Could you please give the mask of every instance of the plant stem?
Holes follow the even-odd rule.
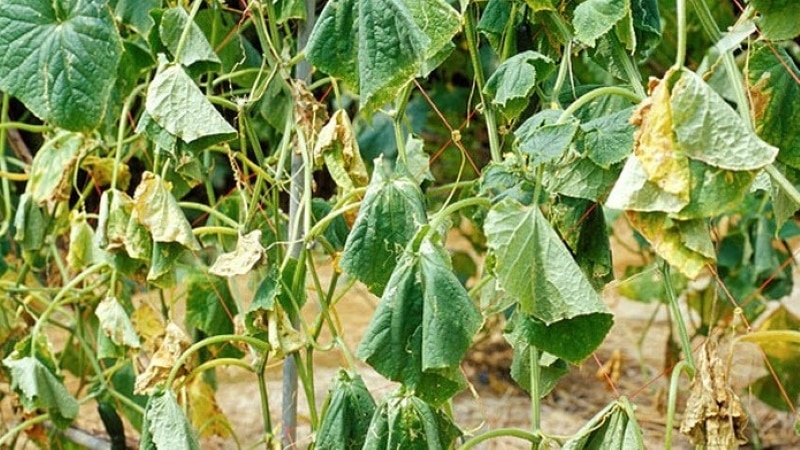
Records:
[[[43,125],[39,125],[29,124],[21,122],[9,122],[7,116],[4,121],[0,122],[0,130],[15,129],[33,133],[42,133],[52,129],[52,126]]]
[[[219,209],[213,208],[201,203],[183,201],[178,203],[179,207],[201,211],[213,216],[221,222],[235,229],[239,229],[241,228],[240,224],[223,213]]]
[[[686,58],[687,33],[686,22],[686,9],[685,0],[676,0],[677,30],[677,45],[675,67],[682,67]]]
[[[0,439],[0,448],[5,448],[5,446],[8,441],[19,433],[30,427],[47,421],[50,417],[49,413],[45,413],[26,420],[16,426],[12,428],[4,435]]]
[[[498,429],[491,430],[470,439],[461,446],[458,450],[469,450],[481,443],[492,439],[506,436],[519,438],[527,441],[535,445],[541,443],[541,436],[516,428],[500,428]]]
[[[561,124],[565,123],[578,109],[599,97],[606,95],[615,95],[623,97],[630,100],[635,103],[640,102],[643,98],[629,89],[619,86],[604,86],[588,92],[576,100],[566,109],[563,112],[556,123]]]
[[[559,100],[560,93],[566,80],[567,75],[571,64],[572,41],[568,41],[564,48],[562,58],[559,65],[559,69],[552,93],[550,102],[553,109],[561,109],[561,104]]]
[[[272,445],[274,438],[271,421],[271,415],[269,407],[269,403],[268,390],[266,384],[266,376],[265,372],[266,366],[268,360],[267,356],[267,352],[264,352],[259,363],[257,373],[262,418],[264,430],[266,437],[266,448],[272,448]]]
[[[615,33],[609,33],[608,36],[611,43],[612,51],[619,62],[621,62],[623,69],[627,76],[631,87],[640,98],[646,97],[646,93],[642,81],[641,75],[633,59],[619,40]]]
[[[664,284],[671,315],[677,323],[679,336],[684,357],[693,372],[695,365],[693,357],[691,344],[686,327],[678,302],[672,282],[670,265],[664,261],[662,272],[664,279]]]
[[[244,335],[237,335],[225,334],[223,335],[216,335],[200,340],[185,350],[175,362],[169,373],[166,383],[167,388],[171,388],[179,371],[190,357],[199,350],[207,346],[219,343],[242,342],[252,346],[258,350],[265,352],[270,350],[269,344],[256,338]]]
[[[676,364],[672,371],[668,401],[668,408],[666,417],[665,438],[665,449],[672,449],[672,440],[673,424],[675,413],[678,387],[678,383],[680,378],[681,373],[685,372],[689,376],[690,380],[694,375],[694,368],[689,362],[684,360]]]
[[[499,140],[499,136],[494,109],[492,103],[488,102],[483,91],[485,83],[485,79],[476,39],[476,32],[473,15],[468,9],[463,15],[464,19],[464,31],[466,38],[473,69],[478,92],[481,102],[486,122],[492,161],[496,162],[500,162],[502,158]]]
[[[186,45],[195,17],[197,14],[202,3],[202,0],[194,0],[194,2],[188,18],[178,42],[176,50],[174,54],[174,60],[179,62]]]
[[[541,376],[539,361],[540,354],[537,347],[530,345],[529,348],[530,366],[529,364],[530,378],[531,410],[531,431],[535,434],[540,431],[541,423],[541,396],[539,390],[539,383]]]
[[[3,205],[3,218],[0,224],[0,237],[3,237],[9,229],[12,219],[12,210],[9,177],[4,175],[0,181],[0,188],[2,189]],[[6,147],[7,135],[6,126],[0,129],[0,171],[5,174],[8,174],[8,168],[6,160]],[[2,110],[0,110],[0,126],[6,125],[9,118],[10,96],[5,92],[2,93]]]

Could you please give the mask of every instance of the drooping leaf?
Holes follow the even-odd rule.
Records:
[[[714,262],[716,255],[706,223],[701,219],[686,221],[670,220],[665,213],[652,213],[628,212],[627,216],[633,226],[648,240],[659,255],[689,278],[694,280],[701,272],[705,266]]]
[[[772,162],[779,150],[761,140],[744,125],[740,117],[733,108],[694,72],[687,70],[682,70],[679,78],[672,87],[671,110],[676,149],[692,159],[704,162],[711,166],[723,169],[740,171],[761,169]]]
[[[398,174],[388,175],[381,164],[377,164],[354,225],[348,237],[339,265],[344,271],[360,280],[376,295],[381,295],[403,250],[420,225],[427,222],[423,196],[416,182],[408,176]]]
[[[320,131],[314,149],[314,156],[318,165],[324,163],[339,188],[346,194],[354,188],[362,187],[368,184],[369,178],[366,167],[362,159],[349,117],[345,111],[340,109],[335,112],[329,121]]]
[[[748,419],[739,399],[734,392],[728,379],[729,368],[724,362],[724,358],[718,348],[719,335],[714,335],[705,342],[698,356],[697,371],[694,377],[689,398],[687,402],[680,429],[681,433],[688,435],[693,444],[709,448],[737,448],[748,441],[745,431]]]
[[[287,311],[298,314],[296,304],[301,307],[306,299],[302,292],[299,296],[296,289],[292,293],[292,285],[298,260],[290,259],[290,263],[281,271],[274,269],[263,279],[257,289],[252,302],[245,314],[245,326],[248,333],[268,342],[277,353],[279,358],[300,348],[303,344],[301,337],[288,318]]]
[[[531,354],[530,350],[532,344],[529,339],[530,333],[528,323],[532,320],[524,314],[515,314],[511,320],[506,331],[506,338],[514,349],[514,353],[510,371],[511,376],[517,384],[528,392],[531,392],[530,360]],[[547,396],[557,384],[560,378],[568,373],[569,369],[565,361],[547,353],[540,352],[539,365],[540,374],[538,391],[541,398]]]
[[[639,160],[635,155],[630,155],[626,162],[606,201],[606,205],[611,208],[644,212],[660,212],[677,213],[688,204],[688,199],[666,192],[648,180],[648,176]],[[676,175],[682,178],[684,175]]]
[[[545,181],[552,192],[572,197],[585,199],[593,201],[602,201],[608,196],[619,177],[622,170],[621,164],[617,164],[605,169],[595,163],[588,157],[583,157],[557,168],[552,172],[545,173]]]
[[[177,62],[187,67],[197,62],[201,61],[215,63],[222,63],[200,28],[196,23],[192,22],[189,26],[189,31],[182,51]],[[175,55],[184,29],[186,27],[189,17],[183,7],[177,6],[166,10],[163,15],[159,27],[159,33],[162,41],[172,54]]]
[[[452,421],[449,415],[443,411],[435,408],[418,397],[405,393],[400,389],[385,399],[378,407],[372,419],[363,449],[368,450],[398,449],[419,450],[445,450],[451,448],[461,432]]]
[[[496,257],[495,270],[499,287],[518,301],[521,311],[539,320],[539,335],[531,342],[538,347],[570,362],[578,362],[587,356],[600,344],[613,323],[611,315],[558,236],[537,206],[525,207],[511,200],[504,200],[490,209],[484,228],[489,248]],[[577,338],[566,341],[557,337],[558,330],[570,330],[569,334]]]
[[[194,431],[171,389],[154,393],[149,399],[145,409],[144,420],[140,442],[140,448],[147,449],[200,450],[200,446]]]
[[[527,171],[522,165],[517,163],[517,158],[512,155],[508,155],[502,163],[491,163],[482,169],[479,191],[480,195],[490,198],[494,204],[506,198],[510,198],[524,205],[533,203],[534,187],[534,183],[526,179]]]
[[[643,440],[643,434],[634,414],[634,408],[626,397],[621,397],[620,399],[612,403],[599,412],[588,422],[571,438],[563,445],[562,450],[589,450],[612,449],[638,449],[645,448]]]
[[[201,138],[215,139],[217,142],[231,139],[235,136],[236,132],[214,107],[198,87],[186,73],[181,65],[175,64],[170,64],[163,67],[154,78],[148,87],[145,104],[146,111],[159,126],[189,144]]]
[[[98,304],[94,314],[98,317],[100,327],[115,345],[128,347],[134,349],[138,349],[141,345],[139,337],[127,313],[116,297],[108,296]]]
[[[118,0],[114,10],[114,14],[118,21],[125,23],[132,28],[142,36],[147,36],[151,29],[156,24],[148,12],[154,9],[160,7],[162,2],[161,0]]]
[[[492,99],[492,103],[498,106],[501,112],[509,119],[516,119],[528,105],[530,97],[536,84],[546,78],[555,66],[551,58],[534,51],[525,51],[505,60],[495,71],[487,81],[483,91]]]
[[[630,0],[587,0],[576,7],[574,12],[573,25],[575,32],[575,36],[577,40],[591,47],[594,47],[596,40],[610,31],[613,27],[630,13]]]
[[[74,172],[83,144],[83,139],[81,135],[74,133],[63,133],[45,143],[39,150],[34,158],[31,170],[31,177],[26,189],[31,193],[34,200],[40,205],[51,202],[68,200],[73,179]]]
[[[151,172],[145,172],[134,196],[134,202],[133,217],[150,231],[154,241],[164,243],[175,242],[193,250],[199,250],[200,246],[192,233],[191,226],[170,191],[170,186],[161,179],[161,177]]]
[[[447,253],[439,246],[426,240],[421,243],[419,252],[406,251],[400,259],[384,292],[378,308],[359,346],[357,355],[387,378],[400,382],[418,396],[433,404],[439,404],[463,388],[464,381],[459,369],[460,362],[481,322],[480,316],[464,288],[451,269]]]
[[[757,21],[763,37],[770,40],[785,40],[792,39],[800,34],[800,23],[797,19],[800,15],[800,3],[789,0],[749,0],[749,3],[761,14]]]
[[[187,293],[186,308],[186,328],[195,328],[202,331],[205,335],[212,336],[235,333],[234,319],[238,314],[238,308],[225,279],[209,274],[194,272],[183,281]],[[242,353],[235,347],[223,343],[219,345],[208,346],[210,353],[217,357],[241,357]]]
[[[637,53],[643,57],[647,57],[658,45],[661,41],[662,33],[662,22],[660,17],[658,0],[631,0],[631,7],[633,26],[635,33]]]
[[[800,84],[795,80],[800,79],[800,73],[794,61],[784,49],[764,45],[750,51],[746,74],[747,83],[756,132],[765,141],[779,148],[778,160],[796,169],[800,169],[800,137],[796,131],[800,128],[800,106],[794,99],[800,98]]]
[[[335,0],[327,3],[312,32],[306,51],[307,59],[322,71],[341,79],[351,88],[359,92],[361,109],[369,114],[394,98],[401,88],[418,74],[424,63],[446,47],[459,28],[460,22],[457,12],[442,0],[424,0],[420,1],[400,0]]]
[[[69,248],[66,260],[69,267],[77,273],[86,267],[96,262],[100,262],[102,258],[100,253],[100,249],[95,246],[94,235],[94,231],[87,222],[87,218],[85,213],[74,210],[70,213],[70,229]]]
[[[104,158],[93,155],[88,155],[81,160],[80,167],[89,173],[95,185],[99,187],[110,186],[113,179],[115,162],[113,158],[107,157]],[[120,162],[117,169],[117,187],[123,190],[127,190],[131,179],[130,167],[126,163]]]
[[[260,244],[261,234],[261,230],[255,230],[245,235],[240,234],[234,251],[221,254],[209,269],[209,273],[222,277],[229,277],[246,274],[251,271],[256,264],[261,260],[264,254],[264,249]]]
[[[491,46],[498,54],[501,50],[502,36],[508,24],[509,20],[513,20],[511,16],[512,7],[513,3],[505,0],[490,0],[484,10],[477,27],[478,31],[485,35]]]
[[[15,213],[14,222],[15,231],[14,240],[18,242],[25,251],[31,251],[40,249],[44,244],[46,226],[44,213],[29,193],[23,193],[19,198],[19,203]]]
[[[376,409],[375,402],[360,376],[340,370],[337,375],[329,391],[329,395],[325,402],[316,439],[316,447],[334,450],[361,450],[367,438],[369,426]]]
[[[100,123],[113,86],[122,49],[121,42],[106,2],[99,0],[72,1],[60,0],[5,0],[0,11],[0,89],[20,99],[36,116],[61,128],[74,131],[86,131],[96,128]]]
[[[598,204],[587,200],[562,196],[557,203],[553,205],[551,214],[554,225],[571,251],[586,277],[595,289],[600,290],[613,279],[613,267],[611,255],[611,246],[609,241],[607,227],[602,207]]]
[[[156,387],[166,382],[168,375],[175,365],[182,354],[190,346],[190,341],[184,332],[175,324],[171,322],[166,325],[165,334],[157,351],[153,354],[145,371],[139,374],[136,378],[134,389],[134,394],[140,394],[144,393],[151,394],[156,391]],[[179,375],[186,372],[185,368],[180,368]]]
[[[62,428],[67,426],[77,417],[79,404],[67,390],[61,380],[37,358],[28,356],[17,359],[13,355],[4,359],[3,363],[9,370],[11,377],[11,388],[17,393],[26,412],[32,413],[39,409],[47,411],[55,424]]]
[[[406,144],[406,167],[408,172],[419,185],[426,181],[436,181],[430,169],[430,158],[424,149],[424,141],[409,134]]]

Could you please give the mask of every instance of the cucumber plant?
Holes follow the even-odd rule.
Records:
[[[264,445],[271,449],[308,443],[321,449],[471,448],[500,435],[516,436],[539,448],[644,448],[633,401],[621,395],[571,437],[553,436],[541,428],[540,403],[572,365],[580,364],[602,344],[615,319],[599,295],[614,279],[608,223],[626,219],[662,277],[663,289],[627,284],[631,296],[664,298],[675,324],[684,360],[674,369],[666,444],[668,448],[680,376],[729,388],[713,363],[717,337],[732,328],[735,340],[760,343],[773,376],[755,381],[755,392],[772,406],[793,411],[799,391],[793,377],[797,318],[780,308],[756,332],[748,325],[763,313],[765,304],[790,292],[789,247],[774,244],[795,234],[793,215],[800,207],[800,130],[798,48],[800,6],[776,0],[752,0],[748,3],[687,0],[242,0],[238,2],[151,0],[0,0],[0,250],[0,373],[20,407],[0,432],[0,446],[15,446],[25,436],[48,448],[66,439],[59,431],[74,422],[82,405],[96,405],[115,448],[125,447],[124,416],[143,448],[199,448],[204,437],[236,438],[235,429],[214,402],[215,368],[231,365],[252,373],[259,388]],[[484,320],[495,313],[507,316],[506,338],[515,351],[510,375],[531,395],[530,429],[499,429],[465,437],[452,412],[452,398],[469,384],[459,367]],[[742,439],[743,410],[714,416],[719,434],[705,433],[702,390],[693,389],[682,429],[699,445],[737,445]],[[358,348],[348,348],[335,308],[357,281],[380,301]],[[689,289],[686,298],[702,319],[695,334],[711,336],[697,363],[674,281],[705,277],[718,283],[705,290]],[[314,354],[338,351],[345,362],[324,402],[315,395]],[[482,264],[452,257],[445,240],[468,222]],[[283,362],[284,404],[280,421],[271,414],[265,367]],[[377,400],[363,382],[358,359],[395,384],[397,390]],[[311,434],[297,437],[297,389],[304,391]]]

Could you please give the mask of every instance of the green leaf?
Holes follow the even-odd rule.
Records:
[[[185,45],[181,54],[177,62],[187,67],[197,62],[202,61],[214,63],[222,63],[200,28],[196,23],[192,22],[189,26],[189,31]],[[166,10],[163,15],[159,27],[159,33],[162,41],[172,54],[175,55],[183,31],[187,24],[189,17],[183,8],[179,6]]]
[[[600,290],[609,282],[613,280],[613,268],[609,238],[603,209],[599,204],[583,199],[560,196],[557,203],[553,205],[551,214],[553,223],[587,278],[595,289]]]
[[[578,128],[578,123],[574,120],[559,124],[557,120],[560,116],[560,112],[555,110],[546,110],[536,114],[524,122],[514,133],[519,150],[529,156],[529,164],[534,165],[550,163],[564,155],[572,141]]]
[[[19,198],[19,203],[15,213],[14,224],[15,229],[14,240],[20,243],[21,247],[26,251],[39,250],[44,244],[44,237],[46,227],[44,211],[36,204],[29,193],[23,193]]]
[[[0,89],[20,99],[36,116],[61,128],[74,131],[86,131],[96,128],[103,118],[113,85],[122,49],[121,42],[106,2],[101,0],[70,1],[64,0],[5,0],[0,11]]]
[[[483,91],[492,99],[492,103],[498,106],[501,112],[510,120],[516,119],[527,106],[536,84],[545,78],[554,69],[554,63],[550,58],[535,51],[526,51],[513,56],[502,63],[487,81]]]
[[[150,11],[161,6],[162,0],[118,0],[114,11],[115,19],[128,25],[142,36],[147,36],[155,23],[153,19],[150,15]]]
[[[682,152],[690,158],[723,169],[740,171],[761,169],[772,162],[778,153],[778,149],[764,142],[748,129],[737,112],[718,94],[695,73],[684,69],[676,83],[672,86],[671,107],[676,150]]]
[[[317,448],[336,450],[361,450],[367,438],[368,430],[376,408],[375,402],[360,376],[340,370],[337,375],[330,389],[328,398],[326,400],[315,442]]]
[[[609,405],[599,412],[588,422],[571,438],[563,445],[562,450],[637,449],[645,448],[643,440],[643,433],[636,419],[633,406],[625,396]]]
[[[795,100],[800,98],[800,84],[795,80],[800,79],[800,73],[794,61],[784,49],[771,46],[760,46],[750,51],[746,73],[747,85],[751,101],[752,114],[755,122],[755,129],[759,136],[767,142],[779,148],[777,160],[800,170],[800,137],[797,132],[800,127],[800,106]]]
[[[482,14],[477,26],[478,31],[485,35],[491,46],[496,52],[500,53],[501,49],[502,36],[511,17],[511,14],[513,2],[505,0],[490,0]]]
[[[533,183],[525,178],[527,174],[527,170],[516,163],[516,158],[508,155],[502,163],[491,163],[482,169],[479,192],[481,196],[489,197],[494,204],[506,198],[510,198],[524,205],[528,205],[532,203],[535,189]]]
[[[447,253],[442,247],[425,240],[421,244],[418,254],[409,250],[401,257],[383,294],[381,301],[359,346],[357,355],[386,377],[399,382],[430,403],[439,404],[463,388],[464,382],[459,365],[481,323],[481,318],[463,286],[452,271]]]
[[[575,36],[577,40],[591,47],[595,47],[595,41],[599,38],[607,33],[619,22],[630,13],[630,0],[587,0],[576,7],[574,12],[573,25],[575,32]]]
[[[34,158],[31,170],[31,177],[26,189],[40,206],[51,202],[68,200],[73,180],[74,171],[83,146],[83,136],[73,133],[64,133],[47,141],[39,150]]]
[[[349,87],[359,92],[361,109],[369,114],[393,99],[402,87],[417,75],[425,62],[433,57],[448,45],[460,26],[459,14],[443,0],[423,0],[419,1],[401,0],[335,0],[327,3],[312,32],[306,51],[306,58],[322,71],[342,79]]]
[[[154,241],[163,243],[176,242],[192,250],[199,250],[200,247],[192,232],[191,226],[170,191],[170,186],[157,175],[147,171],[143,174],[141,182],[135,191],[134,200],[133,217],[150,231]]]
[[[32,413],[39,409],[47,411],[55,424],[62,428],[66,427],[77,417],[79,404],[67,390],[59,379],[44,364],[34,357],[25,357],[17,359],[11,356],[3,360],[3,364],[9,369],[11,380],[11,388],[20,396],[20,400],[26,412]]]
[[[658,0],[631,0],[631,9],[633,25],[637,45],[636,48],[638,54],[645,58],[656,48],[661,41],[662,33],[662,22],[660,17]]]
[[[235,250],[231,252],[221,254],[209,269],[209,273],[223,277],[229,277],[246,274],[251,271],[256,264],[261,260],[264,254],[264,248],[260,245],[261,234],[261,230],[255,230],[245,235],[239,234]]]
[[[103,260],[102,252],[95,244],[94,235],[94,231],[87,222],[86,213],[74,210],[70,212],[70,227],[69,248],[66,260],[69,267],[75,272],[79,272],[84,268]]]
[[[506,338],[514,349],[513,357],[510,372],[512,378],[527,392],[531,393],[531,379],[530,374],[531,348],[532,342],[528,339],[532,334],[530,330],[533,319],[523,314],[515,314],[509,323],[506,333]],[[547,396],[557,384],[560,379],[570,371],[565,361],[547,353],[538,352],[540,356],[538,363],[540,367],[539,390],[540,398]]]
[[[352,230],[349,235],[339,264],[344,271],[360,280],[376,295],[381,295],[404,248],[414,235],[419,226],[427,222],[423,196],[416,182],[408,176],[397,174],[388,176],[382,164],[377,164],[373,173],[373,177],[363,200]]]
[[[436,409],[421,399],[405,393],[401,389],[392,394],[381,403],[373,416],[363,449],[368,450],[398,449],[419,450],[444,450],[452,448],[456,440],[462,433],[455,425],[449,415],[440,409]]]
[[[229,289],[227,279],[207,274],[194,272],[184,280],[187,295],[186,312],[186,327],[195,327],[210,336],[225,334],[232,334],[234,330],[233,318],[238,314],[238,308]]]
[[[540,323],[534,343],[537,347],[571,362],[578,362],[590,354],[602,341],[613,322],[612,316],[537,206],[525,207],[511,200],[504,200],[490,209],[484,228],[489,248],[496,258],[495,270],[499,287],[518,301],[521,311],[536,318]],[[581,336],[568,340],[561,339],[557,333],[569,330],[570,336]]]
[[[175,272],[175,263],[184,253],[185,247],[178,243],[174,242],[156,242],[153,243],[150,259],[151,264],[146,279],[154,284],[158,287],[164,289],[169,288],[174,286],[176,281]]]
[[[557,193],[571,197],[587,199],[593,201],[599,201],[605,198],[611,191],[618,179],[621,171],[621,164],[613,165],[607,170],[594,163],[589,157],[578,159],[557,168],[552,172],[545,172],[545,180],[551,191]]]
[[[612,165],[622,162],[633,151],[633,133],[635,129],[629,122],[632,112],[632,107],[609,115],[603,116],[581,124],[580,131],[575,143],[578,152],[588,157],[592,162],[605,169],[609,169]]]
[[[771,40],[786,40],[794,38],[800,34],[800,23],[797,19],[800,15],[800,3],[792,0],[749,0],[750,4],[757,10],[760,15],[757,20],[763,38]]]
[[[116,297],[108,296],[99,303],[94,313],[98,317],[100,326],[104,333],[110,338],[112,342],[118,346],[123,346],[135,349],[139,349],[141,345],[139,337],[126,311],[119,302]]]
[[[410,134],[406,141],[406,164],[408,172],[420,186],[424,181],[436,181],[430,169],[431,164],[429,155],[424,151],[424,141],[416,138]]]
[[[158,125],[187,143],[191,143],[201,138],[213,138],[217,140],[228,140],[233,138],[237,132],[225,120],[186,73],[181,65],[175,64],[170,64],[163,67],[150,84],[148,88],[145,103],[146,111]]]
[[[626,162],[606,201],[606,206],[611,208],[644,212],[660,212],[677,213],[688,204],[688,200],[660,189],[656,184],[649,181],[648,176],[638,159],[635,155],[631,155]]]
[[[172,391],[166,391],[158,392],[149,398],[145,411],[144,422],[142,428],[142,435],[140,441],[140,448],[144,449],[197,450],[201,448],[197,439],[196,435]]]

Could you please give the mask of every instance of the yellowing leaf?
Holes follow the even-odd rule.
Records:
[[[152,353],[156,351],[161,344],[162,339],[166,332],[165,326],[159,313],[154,310],[149,304],[143,303],[139,308],[135,310],[131,316],[131,322],[136,332],[143,340],[142,346],[144,351],[148,353]]]
[[[152,357],[146,370],[136,377],[134,389],[134,394],[148,394],[152,393],[155,387],[166,381],[168,375],[180,356],[189,346],[191,342],[182,330],[171,321],[166,328],[166,334],[160,347]],[[185,368],[181,371],[185,373]]]
[[[209,273],[223,277],[229,277],[239,275],[243,275],[251,271],[254,266],[260,261],[264,253],[264,248],[260,245],[261,230],[255,230],[245,235],[239,235],[236,247],[233,252],[221,254],[209,269]]]
[[[109,296],[100,302],[96,308],[95,313],[99,320],[101,328],[114,344],[120,346],[124,346],[136,349],[140,347],[140,341],[135,329],[131,321],[123,307],[115,297]]]
[[[354,136],[351,122],[346,112],[340,109],[335,112],[327,124],[320,130],[314,150],[314,156],[318,165],[324,162],[337,185],[346,193],[354,188],[366,186],[369,181],[369,177],[365,166],[360,154],[357,141]]]
[[[195,376],[188,385],[189,409],[189,418],[194,428],[199,431],[199,437],[206,437],[217,436],[221,438],[226,438],[230,437],[231,424],[220,408],[217,403],[214,390],[201,376]]]
[[[645,172],[649,181],[653,183],[667,193],[675,196],[684,201],[688,201],[689,195],[690,179],[689,162],[685,154],[675,148],[672,129],[672,113],[670,101],[670,93],[666,83],[662,80],[653,86],[651,96],[641,104],[634,114],[631,120],[633,124],[639,127],[635,134],[634,153]]]
[[[194,236],[190,225],[175,199],[170,192],[170,185],[162,180],[159,176],[150,172],[144,172],[142,179],[134,194],[134,217],[151,232],[154,242],[177,242],[192,250],[199,250],[200,246]]]
[[[690,279],[696,278],[707,265],[715,261],[716,255],[707,226],[702,219],[687,221],[670,220],[665,213],[650,213],[628,212],[627,216],[632,225],[648,240],[658,254]]]
[[[64,133],[49,140],[38,150],[32,164],[30,179],[26,189],[31,193],[34,200],[40,205],[51,202],[68,200],[74,171],[84,142],[81,135],[74,133]]]
[[[81,162],[81,168],[87,171],[90,175],[96,186],[100,187],[105,186],[110,186],[113,178],[114,170],[114,159],[109,157],[102,158],[94,155],[87,155]],[[122,190],[127,190],[131,179],[131,174],[129,166],[124,163],[120,163],[117,172],[117,187]]]

